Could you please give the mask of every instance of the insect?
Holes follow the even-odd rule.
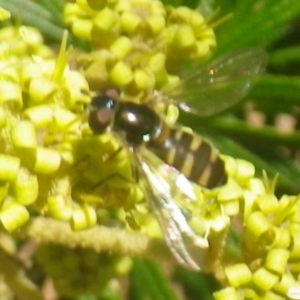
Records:
[[[194,245],[204,248],[208,247],[208,241],[195,233],[189,225],[186,215],[186,209],[177,201],[178,190],[185,201],[196,201],[191,182],[195,183],[205,188],[212,189],[225,184],[227,179],[223,162],[216,149],[198,135],[185,132],[178,128],[172,128],[166,124],[159,114],[154,111],[147,103],[143,104],[121,101],[116,97],[111,97],[107,95],[99,95],[92,99],[89,114],[89,126],[96,135],[111,131],[116,135],[132,157],[140,178],[142,178],[145,190],[151,207],[164,235],[165,241],[178,262],[191,269],[199,270],[198,264],[186,246],[186,238],[191,239]],[[250,90],[259,74],[263,72],[266,61],[266,53],[259,49],[249,48],[226,56],[211,64],[207,67],[191,74],[183,84],[162,94],[158,92],[153,95],[151,102],[164,100],[176,103],[178,107],[184,110],[196,113],[201,116],[207,116],[223,110],[236,103]]]

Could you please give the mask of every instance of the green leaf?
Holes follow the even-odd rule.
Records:
[[[280,68],[284,68],[287,64],[295,64],[299,66],[300,64],[300,45],[296,45],[296,46],[287,47],[285,48],[279,49],[270,53],[269,55],[269,59],[268,63],[270,67]],[[299,74],[299,70],[294,67],[295,71]]]
[[[267,75],[262,77],[255,87],[251,93],[251,97],[254,99],[261,99],[261,101],[257,102],[259,104],[277,112],[285,108],[285,109],[290,108],[294,105],[300,105],[300,76],[294,76],[272,75]]]
[[[184,290],[189,300],[190,299],[199,299],[212,300],[213,298],[212,293],[220,287],[217,283],[213,276],[201,273],[197,273],[181,268],[176,268],[174,276],[174,280],[181,283],[184,287]]]
[[[134,300],[152,299],[153,300],[178,300],[172,289],[169,281],[162,272],[160,267],[155,263],[148,261],[140,259],[135,259],[134,266],[131,275],[131,280],[130,295],[129,299]]]
[[[219,54],[223,53],[227,53],[235,49],[250,46],[257,46],[259,45],[263,47],[268,45],[284,35],[289,27],[289,23],[299,15],[300,11],[300,1],[296,0],[279,0],[275,1],[265,0],[263,1],[252,1],[252,5],[251,7],[249,0],[245,5],[234,11],[233,10],[234,16],[229,22],[220,26],[218,36],[218,47],[216,52]]]
[[[52,17],[53,23],[63,26],[64,25],[63,18],[63,13],[64,5],[62,1],[58,0],[50,0],[52,1],[46,0],[39,0],[39,4],[42,6],[50,12]]]
[[[60,41],[63,34],[64,28],[57,26],[54,22],[53,17],[50,11],[49,11],[43,6],[31,1],[15,0],[0,0],[0,6],[10,11],[15,19],[22,20],[22,23],[28,24],[37,28],[43,33],[49,37],[55,40]]]
[[[275,146],[282,145],[293,148],[299,148],[300,142],[300,132],[295,130],[295,131],[288,133],[283,133],[273,127],[268,126],[260,127],[255,127],[247,123],[236,118],[220,116],[209,119],[194,121],[190,120],[189,124],[196,129],[205,126],[216,131],[220,134],[222,134],[233,137],[237,139],[242,139],[246,137],[251,140],[255,141],[258,148],[264,143]]]

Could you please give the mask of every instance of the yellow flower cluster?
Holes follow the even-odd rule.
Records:
[[[247,187],[242,183],[243,190],[239,198],[243,222],[243,226],[241,230],[243,237],[243,243],[239,245],[241,253],[237,263],[226,266],[226,262],[223,261],[225,272],[223,280],[228,287],[215,293],[213,297],[217,300],[224,299],[284,299],[293,298],[290,294],[297,288],[299,293],[300,284],[298,283],[300,255],[299,254],[300,229],[299,216],[300,209],[299,200],[299,196],[291,196],[285,195],[278,199],[274,194],[276,179],[270,184],[252,176],[248,181]]]
[[[87,228],[108,217],[107,212],[101,208],[133,207],[136,201],[141,201],[144,197],[138,186],[132,184],[131,164],[128,160],[125,150],[114,156],[119,145],[110,135],[94,136],[87,125],[85,107],[90,100],[88,83],[82,74],[69,68],[67,64],[69,56],[66,47],[66,34],[64,38],[57,59],[51,49],[44,46],[41,34],[35,29],[23,26],[18,28],[7,27],[1,30],[3,53],[0,63],[1,69],[0,85],[1,89],[0,98],[0,222],[10,232],[16,230],[29,220],[32,211],[60,220],[69,221],[74,230]],[[108,185],[100,183],[108,181]]]
[[[4,227],[9,231],[13,231],[25,223],[29,218],[29,207],[39,202],[43,206],[43,198],[54,196],[50,191],[55,191],[53,184],[55,178],[50,178],[61,173],[64,166],[72,160],[72,155],[64,147],[70,147],[66,140],[78,131],[76,109],[82,109],[83,104],[88,102],[89,98],[83,92],[89,90],[87,82],[79,72],[70,70],[66,64],[66,53],[63,46],[60,57],[55,61],[53,51],[44,45],[42,35],[35,29],[22,26],[17,28],[9,27],[5,28],[0,31],[3,52],[1,57],[0,102],[0,196],[1,207],[0,219]]]
[[[213,29],[207,24],[204,18],[199,12],[183,7],[165,7],[159,0],[150,0],[92,1],[79,0],[74,3],[68,3],[65,8],[65,22],[76,36],[91,43],[93,52],[81,57],[81,64],[91,85],[92,89],[99,90],[111,86],[120,89],[126,97],[136,100],[144,99],[150,91],[172,83],[180,79],[176,74],[180,63],[186,60],[207,58],[215,47],[216,43]]]

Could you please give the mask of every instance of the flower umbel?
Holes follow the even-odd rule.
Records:
[[[248,187],[244,186],[244,189],[240,204],[244,209],[243,241],[240,249],[241,253],[237,260],[240,263],[226,266],[225,260],[225,274],[218,274],[232,289],[227,288],[215,293],[215,299],[223,299],[229,292],[234,294],[234,298],[241,299],[245,299],[249,297],[260,299],[264,297],[268,297],[282,299],[288,299],[290,292],[297,283],[298,273],[297,267],[298,263],[297,249],[299,230],[296,219],[299,212],[299,196],[290,196],[284,195],[278,200],[274,194],[275,180],[271,185],[256,178],[251,178],[248,182]]]
[[[22,26],[21,28],[4,28],[0,33],[9,38],[8,42],[3,41],[3,45],[7,45],[7,52],[1,62],[3,70],[1,74],[1,130],[0,134],[1,146],[1,172],[1,198],[2,208],[0,217],[3,225],[7,230],[12,231],[25,223],[29,218],[29,210],[38,204],[40,213],[46,199],[51,196],[51,187],[56,181],[55,177],[46,181],[45,176],[57,176],[62,170],[67,158],[72,159],[71,153],[66,153],[61,149],[62,145],[71,144],[73,138],[76,142],[76,131],[79,123],[75,111],[90,99],[83,93],[88,90],[88,85],[84,78],[79,72],[69,70],[65,61],[53,59],[54,55],[50,49],[43,45],[42,38],[37,30]],[[16,56],[19,52],[22,46],[22,57]],[[61,54],[66,55],[64,47],[62,47]],[[57,71],[62,69],[64,74],[59,75]],[[47,55],[42,57],[41,53]]]
[[[183,7],[174,8],[170,7],[164,7],[160,1],[134,0],[130,1],[108,1],[105,7],[100,10],[95,10],[84,1],[79,1],[67,4],[65,10],[65,20],[67,25],[71,26],[73,33],[77,36],[91,42],[93,52],[82,56],[81,63],[92,88],[97,90],[109,87],[120,88],[124,98],[130,98],[136,101],[144,100],[153,90],[173,83],[174,80],[179,80],[178,76],[174,75],[178,70],[179,64],[185,60],[197,60],[207,58],[215,47],[216,43],[213,29],[206,23],[204,18],[199,12]]]

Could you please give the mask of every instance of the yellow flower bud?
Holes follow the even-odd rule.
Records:
[[[70,4],[69,2],[65,4],[64,11],[64,22],[69,26],[74,23],[76,23],[78,16],[80,16],[82,12],[82,8],[78,5],[71,3]]]
[[[131,70],[124,62],[120,61],[114,65],[109,72],[109,77],[112,83],[116,85],[118,87],[123,87],[130,83],[131,82],[133,78],[133,74]]]
[[[152,33],[152,34],[156,35],[160,33],[164,28],[166,24],[165,18],[161,15],[150,15],[145,21]]]
[[[20,159],[17,157],[9,155],[4,154],[0,154],[0,180],[3,181],[13,181],[16,179],[20,166]]]
[[[195,45],[196,41],[196,38],[192,29],[189,25],[183,25],[181,26],[180,26],[175,34],[173,43],[176,48],[185,50],[186,49],[190,48]]]
[[[121,36],[110,46],[110,50],[120,59],[122,59],[126,57],[131,51],[133,47],[132,44],[131,40],[127,37],[123,36]]]
[[[237,178],[240,183],[240,184],[244,184],[248,183],[249,180],[254,177],[255,173],[255,169],[254,165],[250,162],[241,159],[237,159]]]
[[[193,45],[195,46],[191,54],[191,58],[196,59],[200,59],[208,57],[208,56],[211,52],[211,50],[210,46],[206,43],[202,41],[198,41]]]
[[[147,66],[150,69],[155,73],[162,70],[165,70],[166,55],[165,54],[161,52],[156,52],[158,53],[153,54],[149,60]]]
[[[263,194],[265,195],[258,196],[256,199],[256,203],[259,207],[262,212],[266,214],[270,213],[274,213],[278,211],[279,207],[279,202],[275,195],[267,194]]]
[[[172,10],[169,17],[169,22],[184,23],[188,23],[191,18],[193,14],[192,15],[192,10],[187,7],[183,6],[181,6]]]
[[[24,117],[28,119],[33,123],[36,128],[45,127],[49,125],[52,121],[52,115],[53,115],[51,107],[47,105],[37,105],[39,106],[34,106],[29,108],[24,111]]]
[[[134,81],[137,87],[140,91],[147,90],[148,90],[154,87],[155,83],[155,79],[153,74],[147,70],[143,69],[138,69],[134,71]]]
[[[254,237],[258,238],[272,229],[272,226],[267,218],[262,212],[258,211],[251,213],[250,216],[245,220],[245,224],[246,228]]]
[[[73,125],[79,125],[74,121],[78,120],[78,118],[76,114],[66,109],[60,108],[55,108],[57,109],[53,109],[52,114],[53,112],[53,122],[55,125],[57,129],[71,129],[75,126]]]
[[[41,68],[38,64],[34,63],[31,63],[27,64],[22,68],[20,73],[20,77],[22,88],[26,91],[28,91],[29,85],[32,79],[42,77],[43,75],[42,69]]]
[[[35,129],[33,123],[30,121],[19,121],[19,122],[13,125],[11,129],[11,136],[13,144],[16,148],[32,148],[37,146],[37,141]]]
[[[225,273],[230,285],[233,287],[237,287],[242,286],[250,282],[252,278],[252,274],[250,270],[246,264],[245,264],[239,263],[241,264],[236,264],[225,268]]]
[[[31,175],[27,174],[27,176],[19,176],[18,180],[14,182],[13,188],[14,188],[15,193],[17,202],[23,205],[29,205],[33,203],[37,200],[39,190],[38,181],[37,177],[35,175]]]
[[[265,291],[269,291],[279,280],[279,276],[271,272],[264,268],[259,268],[253,275],[253,283],[262,290]]]
[[[72,207],[69,203],[71,199],[65,199],[67,198],[63,195],[52,195],[47,198],[48,211],[51,216],[57,220],[68,221],[71,219],[73,211]]]
[[[234,180],[230,179],[229,179],[227,184],[221,187],[219,192],[218,195],[218,200],[221,202],[225,201],[229,201],[241,199],[243,195],[243,191],[241,188]]]
[[[197,34],[198,31],[199,33],[205,24],[205,21],[204,16],[199,13],[196,11],[192,11],[191,14],[191,18],[189,19],[189,23],[192,27],[194,31]]]
[[[88,19],[84,19],[76,18],[76,22],[75,20],[72,24],[72,31],[74,34],[76,36],[81,39],[86,40],[90,40],[93,26],[93,22],[92,21]]]
[[[226,299],[235,300],[240,300],[240,297],[238,293],[235,288],[230,287],[226,287],[228,288],[225,288],[213,293],[213,295],[215,300],[228,300]]]
[[[79,230],[86,229],[95,225],[97,220],[97,217],[95,209],[91,206],[87,205],[81,205],[80,207],[73,210],[73,215],[71,221],[71,228],[74,230]]]
[[[47,148],[37,147],[33,152],[34,156],[31,161],[34,161],[33,169],[35,173],[49,175],[54,173],[59,169],[61,162],[61,157],[59,153],[56,150]]]
[[[4,228],[9,232],[13,232],[15,230],[19,228],[26,223],[29,219],[29,214],[26,208],[23,206],[19,204],[15,203],[10,203],[3,208],[0,213],[0,219]]]
[[[276,248],[278,249],[273,249],[269,250],[266,259],[265,264],[264,264],[266,268],[267,269],[280,275],[283,275],[285,272],[287,267],[287,263],[290,255],[290,253],[288,250],[284,249]]]
[[[291,236],[287,228],[274,227],[275,234],[275,238],[271,246],[273,248],[283,248],[288,249],[291,243]]]
[[[48,79],[44,78],[35,78],[30,82],[29,89],[30,104],[33,105],[37,105],[46,102],[53,93],[57,90],[58,86],[52,81]]]
[[[120,19],[121,25],[122,30],[127,33],[132,33],[137,30],[139,26],[142,23],[142,19],[137,15],[131,12],[125,12],[121,15]]]
[[[8,108],[20,110],[22,108],[23,104],[22,91],[19,85],[16,84],[12,82],[5,81],[1,81],[0,84],[0,105],[7,106]]]
[[[115,27],[117,20],[117,16],[115,12],[114,11],[107,7],[105,7],[105,8],[98,12],[96,16],[93,21],[93,24],[96,29],[107,31],[111,30],[114,25]]]
[[[238,215],[240,209],[240,205],[238,200],[233,200],[231,201],[227,201],[222,203],[222,209],[223,213],[229,216],[234,216]]]

